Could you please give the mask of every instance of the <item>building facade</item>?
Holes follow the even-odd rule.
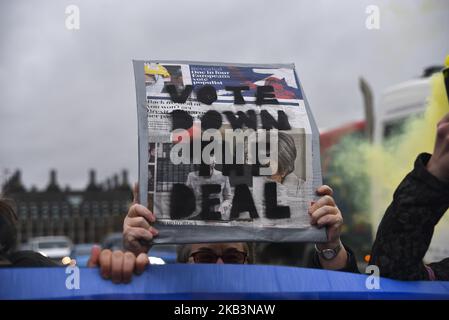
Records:
[[[30,238],[42,236],[56,236],[63,235],[68,237],[75,243],[99,243],[109,234],[122,231],[124,218],[132,201],[132,190],[128,182],[127,171],[123,170],[121,179],[116,175],[102,184],[97,184],[95,171],[91,170],[88,184],[84,190],[72,190],[68,187],[62,189],[58,184],[56,171],[52,170],[50,174],[50,180],[46,188],[42,190],[34,188],[26,189],[21,180],[21,172],[17,171],[2,185],[2,195],[14,203],[19,218],[18,227],[18,244],[26,243]]]

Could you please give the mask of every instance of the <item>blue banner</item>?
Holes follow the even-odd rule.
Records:
[[[380,289],[368,289],[366,285],[369,276],[339,272],[301,268],[245,265],[191,265],[176,264],[160,266],[150,266],[144,274],[133,277],[132,283],[117,285],[101,278],[98,269],[79,268],[79,289],[73,288],[73,269],[55,268],[0,269],[0,299],[364,299],[449,299],[449,282],[403,282],[379,278]]]

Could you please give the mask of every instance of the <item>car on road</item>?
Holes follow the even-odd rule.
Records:
[[[73,246],[72,241],[68,237],[62,236],[48,236],[44,237],[39,237],[31,238],[28,242],[27,246],[29,249],[39,253],[53,260],[60,262],[65,257],[69,257],[71,253]]]

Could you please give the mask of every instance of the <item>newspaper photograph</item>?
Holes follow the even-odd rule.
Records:
[[[138,115],[139,169],[139,194],[141,204],[147,206],[156,216],[159,236],[154,239],[154,243],[186,243],[236,241],[262,241],[277,242],[310,241],[326,241],[326,231],[310,225],[309,204],[316,199],[315,190],[322,183],[321,174],[318,131],[293,64],[281,64],[263,65],[149,60],[145,61],[134,61]]]

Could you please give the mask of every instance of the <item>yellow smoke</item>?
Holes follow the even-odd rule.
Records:
[[[415,118],[410,120],[405,124],[404,133],[394,139],[385,145],[372,145],[364,147],[367,161],[366,172],[372,182],[372,186],[374,193],[371,203],[376,202],[380,203],[380,212],[374,212],[372,221],[373,226],[377,226],[388,204],[391,202],[393,193],[398,185],[408,172],[412,170],[414,161],[419,153],[425,152],[432,153],[436,134],[436,127],[438,122],[445,114],[449,112],[449,106],[444,84],[443,74],[440,72],[433,75],[431,79],[431,95],[428,101],[426,110],[423,117]]]
[[[449,110],[449,105],[443,78],[443,74],[440,72],[433,75],[431,79],[431,92],[424,115],[409,119],[405,124],[403,133],[391,139],[382,145],[363,142],[359,139],[348,138],[342,141],[334,157],[334,165],[339,177],[334,182],[342,180],[358,186],[351,189],[351,201],[355,202],[356,213],[358,217],[354,220],[370,222],[374,234],[387,207],[391,203],[394,191],[407,174],[413,169],[413,165],[417,155],[423,152],[433,153],[437,123]],[[438,225],[435,238],[444,231],[444,239],[449,239],[449,214],[446,214]]]

